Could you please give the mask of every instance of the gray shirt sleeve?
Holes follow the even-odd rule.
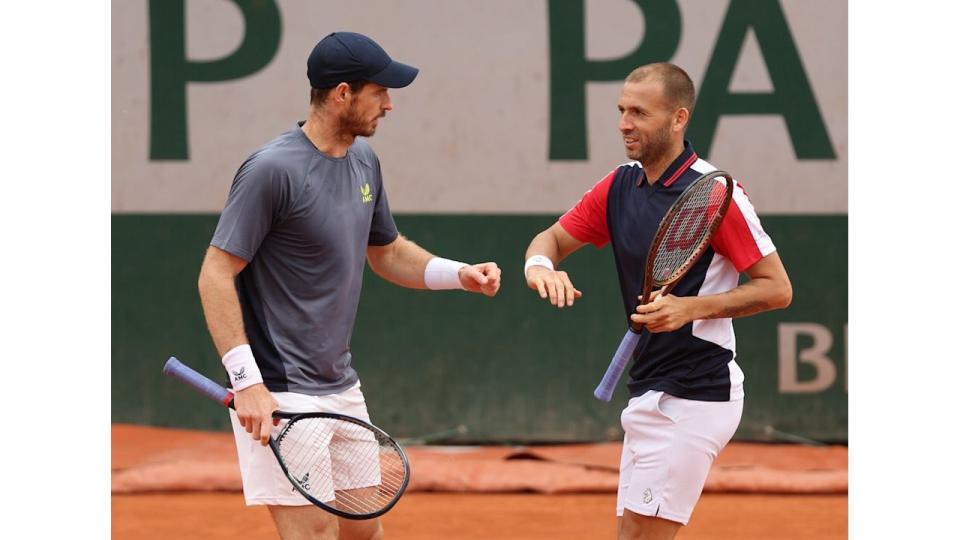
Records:
[[[284,169],[265,159],[259,159],[255,154],[241,166],[234,179],[225,205],[212,240],[211,245],[244,259],[248,262],[252,260],[260,245],[273,226],[282,221],[289,211],[293,197],[290,175]]]
[[[377,159],[377,172],[380,177],[380,188],[376,195],[375,207],[368,241],[368,245],[378,246],[382,246],[390,244],[398,237],[399,233],[392,215],[390,209],[385,189],[380,172],[379,162]]]

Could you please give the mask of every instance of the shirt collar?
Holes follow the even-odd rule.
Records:
[[[680,155],[671,163],[658,180],[664,187],[668,187],[680,178],[685,171],[697,161],[698,157],[690,142],[684,139],[684,148]],[[638,182],[638,187],[647,181],[645,170]]]

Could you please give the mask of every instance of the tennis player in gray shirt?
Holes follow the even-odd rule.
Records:
[[[358,306],[365,260],[383,279],[408,288],[461,289],[494,297],[500,286],[500,268],[493,262],[471,265],[437,257],[400,235],[391,215],[378,158],[363,138],[374,135],[380,118],[393,108],[388,89],[409,86],[419,70],[392,60],[378,44],[364,35],[337,31],[317,43],[307,60],[311,94],[309,117],[253,153],[238,170],[200,272],[199,291],[209,330],[235,390],[235,412],[231,413],[247,505],[268,505],[281,538],[381,538],[380,520],[353,521],[335,518],[309,503],[290,486],[266,445],[274,425],[272,411],[335,412],[369,420],[358,377],[351,364],[350,341]]]

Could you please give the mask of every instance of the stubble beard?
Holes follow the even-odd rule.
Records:
[[[351,105],[340,121],[340,132],[344,138],[354,138],[358,136],[367,137],[373,136],[376,130],[376,126],[372,122],[365,119],[354,104]]]
[[[653,163],[661,159],[669,150],[672,144],[669,126],[664,127],[656,130],[652,138],[641,145],[639,149],[632,153],[627,153],[628,158],[638,161],[642,164],[647,163]]]

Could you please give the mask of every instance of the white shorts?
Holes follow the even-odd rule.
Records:
[[[744,400],[720,402],[695,401],[680,398],[658,391],[648,391],[642,395],[631,399],[620,417],[625,432],[616,513],[621,517],[625,509],[638,514],[666,519],[686,525],[702,491],[708,473],[715,458],[732,437],[740,421]]]
[[[235,412],[231,408],[230,415],[236,443],[246,505],[271,505],[298,506],[311,504],[292,485],[281,469],[270,447],[264,446],[242,427]],[[358,381],[354,386],[338,394],[314,396],[290,392],[272,392],[278,403],[280,410],[290,412],[332,412],[346,415],[370,422],[363,394]],[[273,426],[271,435],[276,437],[284,425],[283,421],[279,426]],[[331,484],[329,500],[332,499],[333,489]],[[335,460],[336,456],[330,456]]]

